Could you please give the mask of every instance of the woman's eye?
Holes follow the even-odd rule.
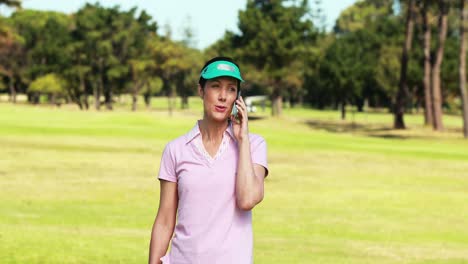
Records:
[[[232,86],[229,90],[232,92],[235,92],[237,90],[233,87]]]

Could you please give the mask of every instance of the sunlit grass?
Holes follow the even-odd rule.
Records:
[[[260,117],[250,122],[250,131],[265,136],[269,149],[270,174],[266,181],[266,198],[254,211],[255,263],[467,263],[468,256],[468,141],[461,138],[461,117],[445,116],[446,132],[438,133],[423,127],[421,115],[407,115],[408,131],[391,130],[392,115],[384,113],[355,113],[354,121],[349,113],[347,121],[340,121],[338,111],[320,111],[308,109],[285,109],[283,118],[270,118],[268,110],[250,115]],[[114,111],[80,111],[73,104],[60,107],[0,104],[0,263],[144,263],[147,258],[150,231],[158,205],[159,185],[156,176],[162,149],[169,140],[186,133],[200,116],[202,103],[196,97],[190,99],[190,110],[176,110],[171,118],[167,112],[167,98],[154,99],[149,110],[141,103],[137,112],[130,112],[126,100],[116,104]]]

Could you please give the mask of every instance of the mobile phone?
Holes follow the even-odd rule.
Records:
[[[236,105],[234,101],[234,104],[232,110],[231,115],[234,115],[234,118],[237,118],[238,110]],[[239,90],[237,95],[236,100],[238,100],[241,95],[241,91]]]

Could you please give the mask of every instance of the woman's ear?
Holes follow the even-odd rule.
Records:
[[[204,94],[203,88],[202,88],[200,84],[198,84],[198,93],[201,98],[203,98]]]

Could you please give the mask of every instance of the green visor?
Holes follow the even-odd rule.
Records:
[[[211,79],[223,76],[227,76],[235,78],[241,81],[242,82],[244,81],[241,76],[239,68],[233,63],[228,61],[216,61],[208,65],[202,70],[201,75],[204,79]]]

